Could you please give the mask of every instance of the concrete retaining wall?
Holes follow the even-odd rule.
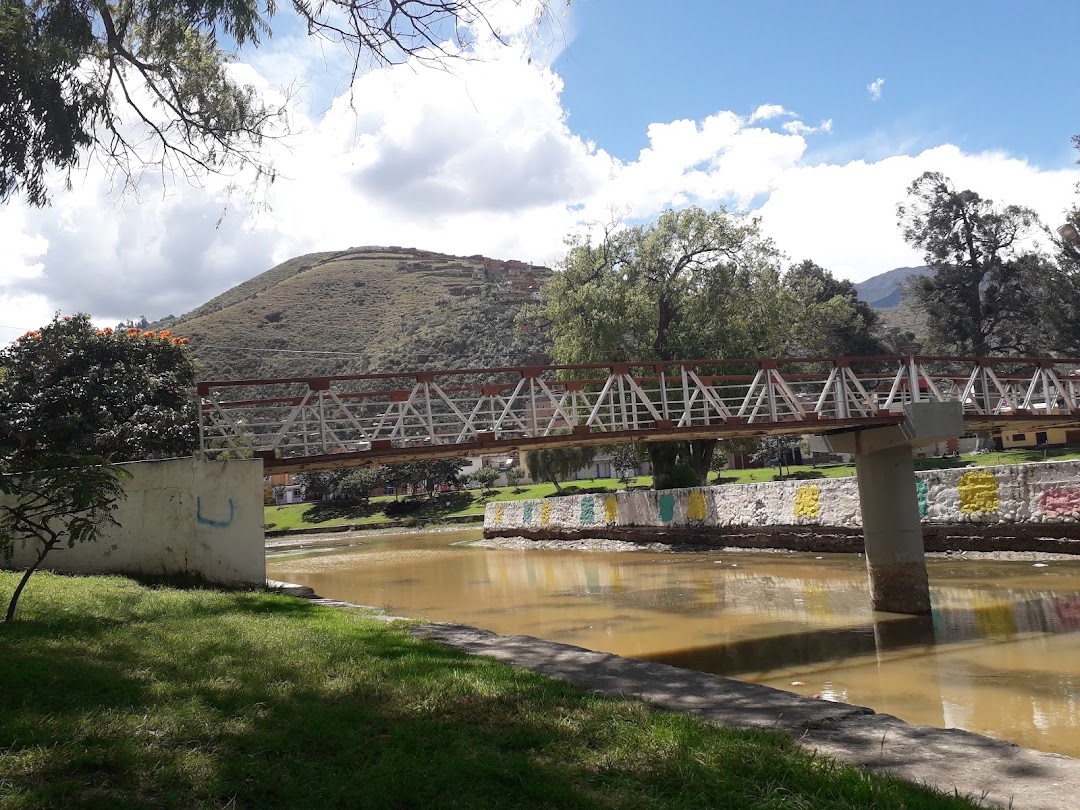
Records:
[[[121,526],[110,528],[97,542],[58,547],[48,554],[42,567],[52,570],[75,573],[195,574],[213,582],[237,584],[264,584],[266,579],[263,528],[262,460],[237,460],[204,463],[190,458],[122,464],[133,477],[124,481],[127,498],[120,503],[114,515]],[[16,542],[13,566],[26,567],[36,554],[36,544]]]
[[[856,478],[851,478],[720,486],[666,491],[639,491],[573,496],[521,502],[489,503],[485,512],[484,532],[503,533],[512,530],[579,531],[604,528],[757,527],[815,526],[857,530],[862,526]],[[1070,524],[1080,522],[1080,461],[950,469],[917,473],[916,487],[923,523],[992,526],[1019,524]]]

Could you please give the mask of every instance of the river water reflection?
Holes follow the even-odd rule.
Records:
[[[765,553],[656,553],[486,549],[456,544],[479,538],[479,530],[365,538],[345,547],[269,555],[269,577],[309,585],[323,596],[382,607],[394,615],[464,623],[506,634],[523,634],[734,677],[810,695],[868,706],[918,724],[964,728],[1039,749],[1080,757],[1080,561],[1046,563],[937,559],[929,561],[934,613],[927,620],[871,613],[864,561],[856,556]]]

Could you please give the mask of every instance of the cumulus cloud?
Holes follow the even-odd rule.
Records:
[[[762,104],[748,116],[722,109],[702,119],[656,122],[647,127],[647,144],[634,159],[622,161],[572,132],[561,103],[562,81],[550,67],[515,48],[493,49],[481,60],[460,62],[449,72],[403,66],[372,71],[316,103],[317,93],[291,99],[292,138],[267,147],[280,175],[269,196],[270,210],[252,213],[228,196],[227,181],[211,177],[204,187],[173,186],[163,191],[159,181],[144,178],[136,195],[117,198],[105,173],[92,165],[72,192],[58,194],[51,209],[32,210],[15,201],[0,209],[0,327],[35,328],[56,311],[88,311],[105,322],[132,317],[179,314],[294,255],[364,244],[398,244],[456,253],[550,262],[560,257],[564,234],[610,220],[612,211],[625,212],[627,221],[649,220],[665,207],[692,204],[758,212],[768,233],[795,260],[811,258],[842,276],[858,279],[921,259],[901,241],[894,212],[909,182],[925,169],[944,171],[960,187],[971,187],[1002,202],[1028,204],[1052,223],[1072,199],[1077,170],[1044,171],[1002,153],[970,155],[950,146],[868,162],[806,164],[808,144],[832,132],[832,119],[811,126],[779,104]],[[255,62],[235,67],[253,81],[273,86]],[[18,336],[0,330],[0,342]]]
[[[867,85],[867,90],[870,96],[871,100],[876,101],[880,100],[885,80],[886,79],[880,77]]]

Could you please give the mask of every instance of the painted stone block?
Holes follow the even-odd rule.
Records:
[[[998,512],[1001,505],[998,482],[993,473],[979,470],[964,473],[960,476],[957,486],[960,497],[960,513],[967,515],[981,512],[988,513]]]

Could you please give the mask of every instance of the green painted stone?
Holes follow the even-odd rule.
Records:
[[[674,518],[675,496],[669,493],[664,493],[659,496],[659,521],[666,523],[671,522]]]

